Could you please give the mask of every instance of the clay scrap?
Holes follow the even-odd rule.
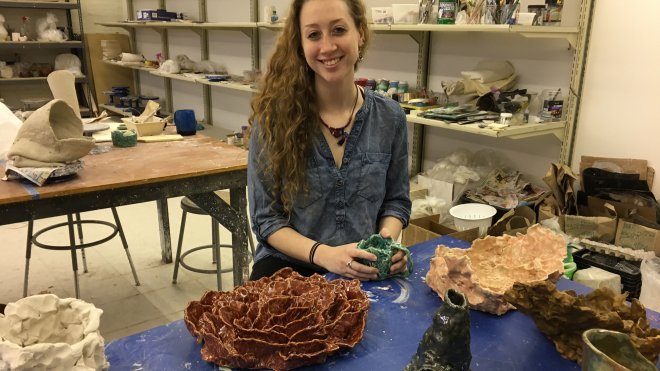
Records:
[[[100,318],[103,311],[92,304],[73,298],[61,299],[51,294],[28,296],[5,307],[5,315],[0,315],[0,370],[105,370],[109,368],[104,351],[104,340],[99,331]]]
[[[517,283],[505,293],[505,298],[519,310],[533,318],[540,331],[553,341],[557,350],[563,357],[581,363],[583,359],[581,336],[585,330],[596,328],[616,331],[628,334],[635,348],[655,365],[660,349],[660,329],[651,328],[644,307],[638,300],[633,299],[630,306],[626,305],[626,294],[616,294],[606,288],[599,288],[586,295],[578,295],[573,291],[558,291],[554,284],[546,281],[528,283]]]
[[[330,281],[317,274],[305,278],[289,268],[284,268],[271,276],[248,282],[229,292],[208,291],[199,300],[189,303],[184,313],[184,321],[190,333],[204,343],[201,354],[203,360],[232,368],[270,368],[276,370],[287,370],[302,366],[322,363],[335,352],[352,348],[361,340],[366,323],[369,302],[365,293],[361,290],[359,281],[339,279]]]
[[[451,248],[439,244],[431,261],[430,269],[426,277],[426,283],[438,294],[443,295],[449,288],[463,292],[467,298],[471,308],[499,315],[515,308],[503,298],[503,293],[517,282],[529,282],[549,279],[554,281],[558,280],[563,272],[563,260],[566,256],[566,243],[563,237],[537,224],[530,227],[526,235],[512,236],[508,235],[497,237],[490,236],[474,241],[472,247],[467,249]]]

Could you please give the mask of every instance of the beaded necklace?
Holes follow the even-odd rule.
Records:
[[[354,104],[350,114],[348,120],[344,126],[339,128],[333,128],[326,124],[323,120],[319,114],[319,119],[322,125],[326,127],[330,132],[332,136],[336,138],[340,138],[337,143],[340,147],[344,144],[349,135],[350,134],[344,130],[351,124],[353,115],[357,104],[359,94],[357,89],[359,89],[356,84],[356,96]]]

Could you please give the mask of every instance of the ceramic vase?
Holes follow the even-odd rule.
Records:
[[[465,371],[469,370],[471,360],[470,343],[470,327],[468,301],[462,293],[449,288],[444,297],[444,302],[434,315],[433,324],[426,330],[415,354],[405,369],[407,371],[440,370]]]
[[[584,332],[582,336],[583,344],[582,371],[627,371],[631,370],[642,371],[657,371],[657,368],[636,349],[632,343],[628,335],[620,332],[602,329],[591,329]]]

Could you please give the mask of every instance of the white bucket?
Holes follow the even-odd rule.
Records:
[[[490,227],[492,223],[492,217],[496,214],[497,210],[493,206],[477,203],[468,203],[452,207],[449,211],[450,215],[454,218],[454,223],[457,230],[461,231],[479,227],[479,237],[485,237],[488,227]]]

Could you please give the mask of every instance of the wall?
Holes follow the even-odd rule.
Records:
[[[656,70],[660,63],[659,37],[660,27],[653,17],[660,12],[660,3],[655,0],[630,0],[625,9],[644,9],[633,16],[623,15],[619,2],[597,0],[581,109],[577,127],[573,166],[575,170],[582,154],[618,157],[646,158],[660,170],[660,151],[655,149],[652,141],[660,136],[658,127],[651,124],[658,121],[652,110],[659,94],[650,89],[660,85],[660,75]],[[520,86],[535,91],[548,87],[568,87],[572,52],[563,40],[533,40],[514,35],[460,33],[458,34],[433,34],[431,44],[430,89],[438,89],[440,81],[457,78],[461,70],[468,68],[484,56],[510,58],[521,75]],[[426,127],[425,165],[427,169],[436,160],[455,148],[497,150],[512,162],[513,166],[537,180],[545,173],[550,163],[559,159],[561,144],[558,139],[550,135],[523,140],[499,139],[463,134]],[[409,36],[377,34],[364,62],[357,76],[386,77],[414,82],[416,67],[416,45]],[[249,38],[238,32],[212,31],[211,57],[225,60],[231,73],[240,73],[249,66]],[[239,129],[249,114],[249,93],[212,89],[214,124],[234,130]],[[232,0],[209,1],[209,20],[214,21],[243,21],[249,17],[249,2]],[[200,103],[201,87],[175,82],[175,107],[192,106],[200,117],[204,113]],[[198,36],[188,31],[170,32],[170,40],[181,40],[192,46],[171,46],[173,53],[190,49],[191,56],[198,56]],[[138,34],[141,52],[148,56],[156,53],[160,48],[158,34],[152,30],[140,30]],[[260,31],[262,69],[277,37],[276,32]],[[163,85],[162,79],[141,73],[143,93],[158,94]],[[281,18],[287,16],[289,0],[261,0],[259,6],[274,5]],[[566,0],[564,21],[576,23],[577,0]],[[185,0],[168,0],[167,7],[176,10],[191,7]],[[153,7],[157,0],[134,0],[135,9]],[[366,0],[367,6],[382,6],[395,2],[390,0]],[[84,8],[88,2],[108,9],[102,0],[83,0]],[[523,7],[543,1],[522,1]],[[417,0],[397,0],[396,3],[417,3]],[[86,18],[85,27],[97,20]],[[660,182],[656,182],[655,191],[659,193]],[[622,108],[604,110],[604,106]],[[126,14],[112,19],[125,19]],[[101,11],[89,14],[105,14]]]
[[[622,12],[621,4],[613,1],[596,1],[593,29],[587,62],[587,70],[573,157],[573,168],[577,169],[581,155],[647,159],[656,172],[660,172],[660,150],[657,143],[660,138],[660,128],[657,109],[660,98],[658,90],[660,86],[660,25],[657,21],[657,16],[660,12],[660,3],[656,0],[634,0],[626,2],[627,12]],[[660,197],[660,182],[656,178],[653,189],[655,196]]]

